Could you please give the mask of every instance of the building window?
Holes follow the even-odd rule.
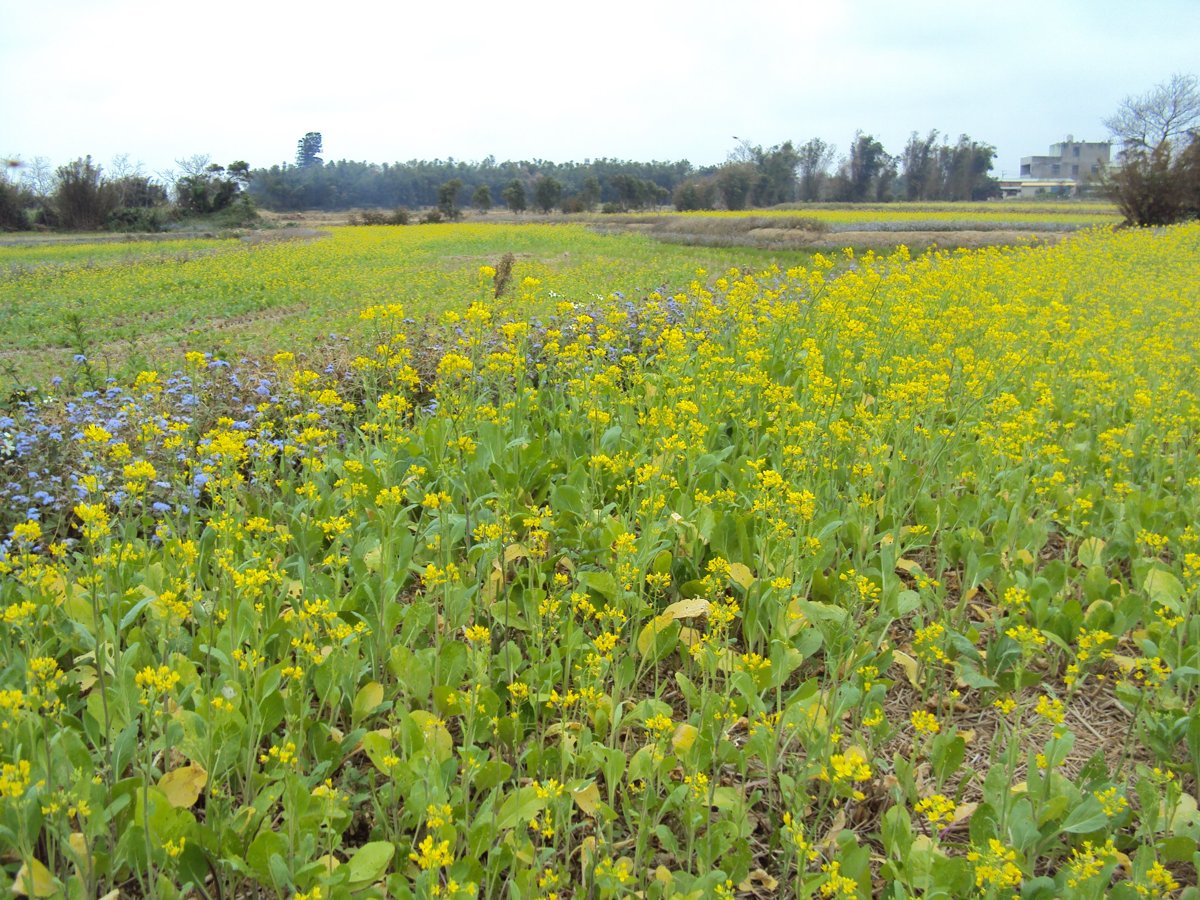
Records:
[[[1072,177],[1078,177],[1079,173],[1079,165],[1075,164],[1076,165],[1072,165]]]
[[[1076,144],[1072,149],[1072,154],[1075,158],[1080,156],[1080,147]]]
[[[1061,165],[1056,163],[1051,165],[1051,173],[1052,177],[1056,177],[1060,176],[1061,172]]]

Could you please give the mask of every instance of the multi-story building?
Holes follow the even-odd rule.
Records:
[[[1047,156],[1031,156],[1021,158],[1020,178],[1045,179],[1070,179],[1078,184],[1098,178],[1110,164],[1111,142],[1086,142],[1076,141],[1069,135],[1065,141],[1052,145]]]

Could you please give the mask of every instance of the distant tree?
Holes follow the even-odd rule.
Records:
[[[320,132],[308,132],[297,143],[296,165],[301,168],[322,165],[322,160],[319,155],[322,151],[323,138]]]
[[[455,220],[461,217],[461,211],[458,205],[458,197],[463,187],[462,179],[455,178],[442,184],[438,191],[437,209],[446,219]]]
[[[502,192],[502,197],[510,211],[517,213],[525,211],[527,207],[526,191],[523,182],[515,178],[505,186]]]
[[[552,176],[539,175],[533,184],[533,194],[535,206],[544,213],[548,213],[558,205],[561,199],[563,191],[563,184]]]
[[[30,224],[26,209],[32,205],[33,198],[30,192],[0,176],[0,231],[15,231],[28,229]]]
[[[670,197],[670,193],[651,179],[643,178],[624,172],[612,176],[609,181],[617,196],[618,205],[622,209],[642,209],[662,203]]]
[[[843,162],[838,174],[833,192],[835,200],[850,202],[876,201],[890,199],[889,190],[896,177],[895,163],[877,139],[857,131],[848,156]]]
[[[1151,151],[1139,147],[1128,149],[1124,155],[1123,164],[1110,175],[1106,183],[1107,190],[1125,218],[1126,223],[1144,226],[1166,225],[1178,221],[1182,215],[1180,194],[1174,176],[1169,142],[1162,141]]]
[[[237,160],[231,163],[225,168],[228,175],[240,185],[242,189],[246,189],[249,185],[252,178],[252,173],[248,163],[243,160]]]
[[[116,207],[115,194],[103,175],[102,167],[93,163],[91,157],[87,156],[60,167],[56,170],[54,191],[50,199],[50,204],[56,224],[68,230],[95,230],[101,228]]]
[[[487,214],[493,204],[490,188],[487,184],[480,184],[473,193],[472,198],[472,204],[479,212]]]
[[[1200,123],[1200,83],[1195,75],[1177,74],[1171,76],[1168,82],[1157,85],[1144,95],[1126,97],[1116,112],[1103,123],[1126,150],[1154,151],[1164,142],[1171,142],[1180,151],[1191,142],[1191,135]]]
[[[185,215],[209,215],[230,208],[239,197],[249,180],[249,167],[244,161],[237,161],[228,168],[215,163],[209,163],[200,171],[177,178],[174,186],[176,204]]]
[[[49,197],[55,186],[54,168],[48,158],[42,156],[38,156],[22,164],[21,183],[35,197],[44,199]]]
[[[752,162],[729,162],[719,168],[716,174],[717,191],[725,208],[729,210],[743,210],[748,203],[757,178],[757,170]]]
[[[697,177],[688,179],[677,186],[673,195],[673,205],[677,211],[711,210],[716,208],[717,198],[717,185],[713,177]]]
[[[800,200],[807,202],[812,202],[820,199],[828,176],[828,171],[836,156],[836,148],[819,138],[812,138],[798,149],[799,187]]]
[[[582,210],[588,212],[592,211],[600,199],[602,191],[599,179],[593,175],[589,175],[583,181],[578,196]]]
[[[1151,151],[1134,147],[1124,152],[1121,166],[1106,174],[1103,184],[1106,192],[1117,205],[1128,224],[1143,226],[1159,226],[1200,217],[1200,140],[1192,139],[1182,151],[1173,153],[1171,141],[1162,141]]]
[[[991,145],[976,142],[966,135],[961,135],[955,145],[943,145],[939,150],[941,192],[935,199],[954,201],[980,201],[999,196],[999,183],[988,174],[992,169],[996,151]]]
[[[925,138],[920,137],[916,131],[912,132],[900,159],[902,192],[903,199],[910,201],[924,201],[941,199],[942,189],[941,169],[939,163],[937,142],[938,132],[932,129]]]
[[[801,158],[790,140],[765,150],[759,147],[753,148],[753,162],[758,170],[751,201],[757,206],[770,206],[794,201],[797,197],[797,170]]]
[[[1141,97],[1127,97],[1115,115],[1104,121],[1105,125],[1121,143],[1120,165],[1104,175],[1102,183],[1105,191],[1117,204],[1127,223],[1137,225],[1163,225],[1200,216],[1200,86],[1195,75],[1176,75]]]

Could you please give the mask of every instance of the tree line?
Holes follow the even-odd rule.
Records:
[[[697,168],[686,160],[642,162],[607,158],[561,163],[541,159],[498,162],[490,156],[479,162],[434,159],[380,164],[345,160],[322,160],[323,135],[311,131],[298,141],[295,161],[252,170],[244,160],[221,165],[202,155],[176,161],[179,170],[155,178],[119,156],[107,170],[88,155],[52,170],[43,159],[23,166],[19,178],[0,179],[0,230],[46,227],[68,230],[160,230],[185,219],[222,214],[232,223],[252,217],[254,206],[276,211],[367,209],[397,209],[387,221],[408,221],[406,210],[427,209],[425,221],[458,218],[467,204],[481,211],[504,205],[511,211],[620,212],[672,205],[679,210],[725,209],[737,210],[811,201],[884,202],[895,200],[977,200],[996,195],[997,185],[990,175],[995,148],[963,136],[954,144],[939,142],[936,130],[921,138],[915,131],[901,154],[891,156],[874,136],[858,133],[840,162],[835,147],[816,137],[799,146],[790,141],[767,148],[743,140],[722,164]]]
[[[256,205],[276,211],[370,209],[393,209],[392,215],[363,214],[368,221],[407,222],[409,209],[426,209],[425,222],[459,218],[467,203],[483,213],[500,204],[512,211],[617,212],[673,205],[677,210],[744,209],[813,202],[972,201],[999,196],[999,184],[991,175],[996,150],[964,134],[952,142],[935,130],[923,135],[913,131],[901,152],[890,154],[875,136],[858,131],[844,153],[820,138],[765,147],[742,140],[720,165],[696,167],[686,160],[642,162],[607,158],[561,163],[539,159],[516,161],[413,160],[382,164],[344,160],[324,161],[322,134],[310,131],[297,142],[295,161],[252,170],[244,160],[221,165],[202,155],[176,161],[179,171],[155,177],[118,156],[106,170],[87,156],[53,169],[42,158],[27,164],[9,161],[7,177],[0,177],[0,231],[44,227],[72,230],[158,230],[191,217],[224,217],[220,225],[252,220]],[[1177,75],[1143,95],[1130,95],[1104,124],[1120,143],[1119,163],[1103,176],[1103,188],[1133,224],[1157,224],[1200,216],[1200,86],[1195,75]]]
[[[688,160],[640,162],[614,159],[559,163],[540,159],[498,162],[490,156],[479,162],[434,159],[380,164],[345,160],[326,163],[320,159],[321,135],[312,131],[300,141],[296,163],[253,170],[249,193],[262,207],[274,210],[432,207],[451,215],[468,203],[483,210],[502,203],[512,210],[623,211],[671,204],[681,210],[721,208],[735,210],[794,202],[887,202],[893,200],[979,200],[998,195],[998,184],[990,175],[996,149],[963,135],[954,143],[940,142],[935,130],[922,138],[915,131],[901,154],[891,156],[874,136],[858,133],[838,166],[836,148],[817,137],[798,147],[792,140],[766,149],[745,141],[720,165],[696,168]]]
[[[160,231],[177,222],[204,217],[214,218],[216,224],[231,226],[251,221],[258,216],[246,190],[252,176],[248,163],[238,160],[226,165],[211,162],[206,155],[175,161],[180,169],[166,177],[149,175],[123,155],[115,158],[107,170],[88,155],[52,169],[46,161],[38,158],[29,164],[9,160],[9,170],[22,172],[16,180],[0,178],[0,231],[24,230],[37,227],[75,231]]]

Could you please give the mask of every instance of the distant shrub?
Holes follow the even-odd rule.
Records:
[[[140,232],[159,232],[164,230],[168,221],[168,215],[164,209],[155,207],[121,207],[110,213],[105,223],[106,230],[115,231]]]
[[[356,216],[351,217],[351,224],[359,224],[375,226],[382,226],[387,225],[400,226],[409,224],[410,218],[408,210],[402,208],[398,208],[389,213],[379,210],[371,210],[363,212],[360,217]]]
[[[717,186],[711,178],[693,178],[683,182],[676,187],[673,196],[673,203],[676,210],[681,211],[712,210],[716,208],[717,200]]]
[[[94,164],[89,156],[57,168],[55,177],[56,185],[50,200],[56,222],[60,227],[70,230],[96,230],[102,227],[110,215],[117,207],[117,197],[110,184],[103,179],[101,167]]]
[[[15,231],[28,229],[30,224],[26,209],[26,195],[20,188],[0,179],[0,231]]]
[[[424,214],[420,220],[421,224],[440,224],[444,222],[445,218],[440,210],[430,210]]]
[[[587,211],[588,207],[584,199],[578,195],[574,195],[563,199],[560,209],[565,213],[582,213]]]
[[[1181,152],[1175,153],[1169,142],[1165,140],[1152,150],[1127,150],[1123,155],[1122,165],[1109,174],[1104,188],[1124,216],[1127,224],[1145,226],[1166,225],[1200,216],[1200,138],[1195,138]]]

